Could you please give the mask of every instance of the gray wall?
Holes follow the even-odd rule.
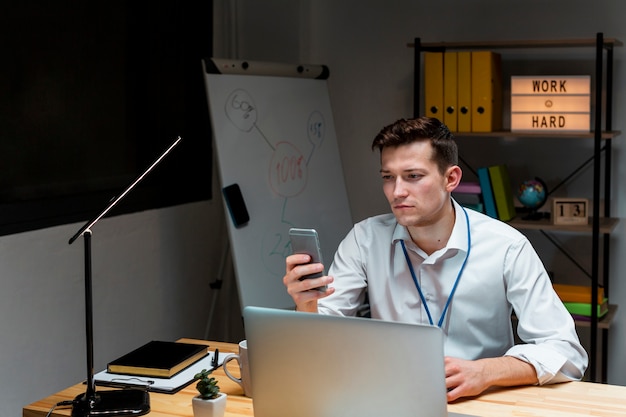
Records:
[[[92,228],[94,324],[94,363],[96,372],[105,368],[107,362],[150,340],[175,340],[182,337],[205,338],[211,304],[214,293],[219,306],[210,327],[209,339],[236,341],[243,338],[234,282],[228,279],[220,292],[212,293],[208,285],[216,279],[226,236],[222,203],[220,199],[103,219]],[[86,354],[83,243],[81,238],[70,246],[67,241],[84,223],[78,223],[9,236],[0,237],[0,338],[0,373],[2,380],[0,395],[0,416],[19,416],[23,406],[86,379]],[[234,308],[236,313],[229,317],[222,313]]]
[[[371,152],[368,144],[380,128],[398,118],[412,116],[413,51],[405,45],[419,35],[425,42],[471,40],[562,38],[591,38],[597,32],[626,41],[626,4],[618,0],[487,1],[315,0],[215,0],[215,56],[268,61],[322,63],[331,67],[329,86],[339,144],[354,222],[389,209],[380,190],[377,155]],[[105,219],[93,228],[95,366],[97,371],[105,366],[107,361],[148,340],[204,337],[213,294],[209,288],[219,269],[225,236],[223,206],[219,199]],[[85,358],[83,264],[82,241],[69,246],[66,242],[82,224],[73,224],[0,238],[0,373],[3,379],[0,401],[0,416],[18,416],[23,406],[85,378]],[[536,156],[541,152],[530,142],[516,143],[486,142],[509,156],[527,151],[512,167],[515,180],[540,173],[552,182],[559,180],[561,162],[579,160],[581,146],[560,145],[559,168]],[[243,336],[233,280],[227,277],[224,288],[217,294],[218,312],[211,326],[210,338],[236,342]],[[619,352],[626,343],[626,323],[623,304],[610,331],[609,382],[626,386],[626,358]],[[621,222],[611,239],[612,303],[625,303],[626,285],[620,276],[625,267],[626,222]],[[626,191],[620,186],[625,176],[623,137],[614,141],[613,215],[626,218]],[[616,49],[614,128],[623,130],[626,86],[623,72],[625,48]],[[554,250],[535,236],[531,236],[550,269],[557,268],[557,276],[568,275],[570,269]],[[547,58],[558,62],[585,62],[589,54],[572,51]],[[580,197],[587,192],[587,172],[568,186],[567,192]],[[559,237],[572,250],[582,246],[574,236]],[[526,63],[525,55],[515,60]]]

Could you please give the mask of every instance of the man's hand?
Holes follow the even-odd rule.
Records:
[[[286,274],[283,278],[283,282],[287,289],[288,294],[292,297],[296,305],[297,311],[317,312],[317,300],[335,292],[334,288],[330,287],[325,291],[318,291],[315,288],[333,283],[333,278],[329,276],[325,276],[311,279],[299,280],[303,276],[308,275],[313,273],[322,272],[324,267],[321,263],[307,264],[310,260],[310,256],[305,254],[295,254],[286,257]]]
[[[448,403],[459,398],[478,395],[492,386],[507,386],[530,385],[538,383],[535,367],[528,363],[513,357],[488,358],[472,361],[449,357],[445,357],[444,361]]]

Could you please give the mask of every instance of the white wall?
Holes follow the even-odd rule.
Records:
[[[230,22],[236,25],[216,34],[217,45],[230,45],[222,50],[216,48],[216,56],[253,60],[315,63],[328,65],[330,69],[329,86],[341,156],[354,221],[389,210],[380,190],[377,155],[370,150],[371,140],[381,127],[399,118],[412,116],[413,50],[405,46],[419,36],[423,42],[510,39],[535,39],[594,38],[597,31],[626,42],[626,3],[619,0],[585,1],[581,0],[523,1],[476,0],[472,1],[452,0],[427,1],[331,0],[223,0],[215,2],[217,9],[230,10]],[[513,182],[537,175],[555,184],[567,174],[562,171],[575,167],[589,156],[590,144],[558,141],[552,144],[547,143],[489,140],[482,144],[494,152],[495,161],[511,155]],[[621,222],[611,239],[611,302],[619,304],[626,300],[626,285],[620,276],[626,269],[625,247],[626,222]],[[626,323],[623,305],[610,329],[609,382],[626,385],[626,359],[620,352],[626,342]],[[623,139],[618,137],[613,146],[613,197],[611,203],[614,216],[626,218],[626,192],[621,184],[626,174]],[[592,66],[593,50],[570,50],[538,54],[544,65],[559,68],[565,74]],[[621,129],[624,122],[626,79],[623,72],[625,48],[615,50],[615,88],[613,129]],[[567,280],[574,269],[540,236],[529,233],[530,238],[544,257],[548,269],[555,270],[557,278]],[[557,236],[584,264],[589,260],[589,239],[572,236]],[[591,170],[586,170],[564,189],[570,195],[587,196]],[[507,56],[516,66],[529,66],[527,51]],[[465,149],[473,159],[477,152]]]

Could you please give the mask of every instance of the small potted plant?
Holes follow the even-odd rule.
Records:
[[[193,412],[195,417],[223,417],[225,413],[226,401],[226,394],[221,392],[216,380],[214,377],[210,376],[211,372],[210,370],[203,369],[202,371],[194,376],[194,380],[197,380],[196,388],[199,394],[192,399]]]

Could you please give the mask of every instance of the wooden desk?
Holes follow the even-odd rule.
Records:
[[[534,386],[503,389],[494,389],[476,398],[461,400],[448,405],[449,411],[487,417],[525,416],[530,417],[574,417],[581,416],[620,417],[626,416],[626,387],[583,382],[566,383],[539,387]],[[193,384],[173,395],[154,393],[150,393],[151,407],[150,417],[193,417],[191,398],[197,394]],[[244,396],[240,386],[225,376],[223,369],[219,368],[213,374],[218,380],[222,391],[228,394],[226,413],[226,417],[253,417],[252,400]],[[49,410],[58,402],[73,399],[80,394],[85,392],[85,384],[78,384],[58,393],[38,401],[23,408],[23,417],[45,417]],[[217,348],[222,352],[231,352],[236,353],[238,348],[236,344],[213,342],[209,342],[212,349]],[[71,408],[55,409],[52,417],[71,416]],[[186,342],[204,343],[201,341],[182,339]],[[97,387],[98,391],[106,388]]]
[[[594,416],[611,417],[626,416],[626,387],[585,382],[569,382],[561,384],[500,389],[495,389],[476,398],[463,400],[448,405],[448,410],[456,412],[485,417],[531,416],[536,417],[565,417]]]

